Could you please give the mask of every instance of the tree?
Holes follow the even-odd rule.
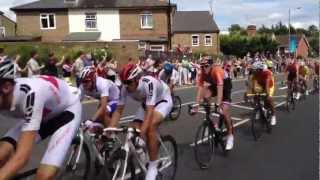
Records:
[[[230,28],[229,27],[229,32],[232,33],[236,33],[241,31],[242,29],[239,24],[232,24]]]
[[[310,36],[313,36],[318,33],[318,29],[317,26],[314,25],[310,25],[308,28],[308,30],[310,34]]]

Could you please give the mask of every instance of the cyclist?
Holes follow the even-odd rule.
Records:
[[[309,69],[307,65],[306,65],[304,61],[300,61],[299,64],[299,80],[306,91],[305,92],[306,95],[308,95],[307,84],[307,82],[309,74]]]
[[[273,126],[277,124],[276,123],[275,109],[273,101],[274,87],[275,86],[273,74],[267,67],[267,65],[261,62],[257,62],[253,64],[253,76],[252,78],[253,84],[252,88],[253,87],[252,91],[255,93],[263,93],[263,92],[267,94],[267,98],[266,100],[268,104],[270,107],[272,115],[270,124]]]
[[[41,180],[54,179],[60,167],[63,165],[64,159],[80,124],[81,118],[82,108],[79,97],[71,92],[67,83],[64,81],[51,76],[43,76],[28,78],[15,78],[14,64],[10,61],[5,61],[0,64],[0,103],[1,115],[5,116],[7,121],[14,119],[19,120],[16,125],[7,132],[0,141],[0,179],[10,179],[20,170],[25,166],[31,155],[34,143],[37,143],[52,135],[51,139],[36,174],[36,179]]]
[[[169,114],[171,110],[173,105],[170,90],[168,86],[164,82],[153,77],[149,75],[143,76],[143,70],[138,66],[131,64],[125,66],[121,73],[121,78],[124,85],[121,90],[120,100],[117,109],[112,118],[112,122],[111,127],[115,127],[121,116],[123,112],[126,102],[128,96],[136,101],[141,103],[141,106],[138,108],[133,125],[141,130],[141,137],[146,140],[148,146],[147,146],[150,158],[150,162],[148,168],[146,176],[146,180],[155,180],[158,172],[157,167],[158,149],[157,130],[160,124],[165,117]]]
[[[226,142],[226,150],[230,150],[233,148],[234,140],[232,122],[230,115],[231,96],[231,92],[232,86],[231,79],[228,73],[224,71],[220,64],[221,63],[217,60],[211,65],[213,63],[209,63],[208,59],[204,59],[200,61],[201,69],[201,73],[200,78],[198,84],[196,103],[198,104],[204,99],[210,99],[210,97],[216,97],[216,103],[218,106],[218,112],[222,113],[224,116],[225,123],[227,127],[227,132],[228,134]],[[197,105],[194,110],[197,112],[199,107]]]
[[[293,84],[294,82],[296,87],[297,87],[298,75],[299,71],[299,67],[297,62],[296,59],[291,59],[291,60],[287,66],[286,65],[285,71],[287,78],[287,85],[288,89],[287,93],[289,94],[292,89]],[[297,93],[296,97],[298,100],[298,94],[300,93]]]
[[[160,80],[161,80],[168,84],[170,88],[171,92],[173,92],[174,86],[178,83],[179,77],[179,75],[177,71],[175,70],[173,65],[169,63],[165,63],[167,64],[164,64],[163,69],[160,71],[159,76]]]
[[[80,87],[82,94],[82,99],[85,95],[99,100],[99,107],[93,117],[85,122],[86,126],[90,128],[94,131],[94,127],[104,127],[100,125],[103,123],[106,127],[110,124],[110,119],[117,106],[119,98],[120,91],[118,87],[115,83],[110,80],[97,76],[95,68],[90,67],[86,67],[81,73],[80,77],[81,83]]]

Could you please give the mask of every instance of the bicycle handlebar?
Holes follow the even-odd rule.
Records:
[[[246,94],[247,97],[258,96],[267,96],[267,94],[265,93],[256,93],[254,94]]]
[[[137,133],[137,134],[141,133],[141,130],[139,129],[134,128],[130,127],[126,127],[118,128],[110,127],[112,128],[106,128],[102,131],[105,132],[128,132]]]

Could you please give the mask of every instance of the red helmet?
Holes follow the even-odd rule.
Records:
[[[96,71],[94,67],[85,67],[81,73],[80,77],[81,81],[90,81],[94,80],[94,79],[96,76]]]
[[[127,65],[123,68],[121,72],[120,77],[123,82],[134,79],[136,77],[142,73],[143,71],[140,67],[134,64],[129,64]]]

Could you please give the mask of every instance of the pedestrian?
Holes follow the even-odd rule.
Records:
[[[37,51],[33,50],[34,51],[31,51],[30,55],[31,57],[27,63],[28,75],[28,77],[30,77],[34,76],[39,75],[41,74],[41,70],[45,67],[44,65],[40,66],[38,60],[39,62],[39,53],[38,55]]]
[[[189,62],[186,56],[184,54],[182,61],[182,84],[184,85],[188,84],[188,78],[189,66]]]
[[[14,60],[14,66],[16,74],[16,77],[21,77],[22,73],[26,71],[27,68],[25,67],[26,68],[21,68],[19,64],[19,62],[21,58],[21,57],[18,53],[18,56],[17,54]]]
[[[4,48],[0,48],[0,63],[6,59],[7,57],[4,53]]]
[[[86,56],[84,52],[82,51],[79,52],[80,56],[79,57],[75,62],[73,66],[75,68],[73,68],[76,78],[76,84],[78,88],[80,86],[80,82],[81,78],[80,80],[81,73],[85,66],[85,62],[84,62],[86,58]]]
[[[72,84],[71,78],[72,76],[73,66],[71,60],[71,59],[68,55],[65,59],[64,57],[61,59],[64,59],[62,66],[62,75],[64,80],[70,85]]]
[[[50,53],[49,56],[49,57],[44,69],[45,71],[45,73],[43,74],[48,75],[58,77],[58,67],[62,65],[63,59],[59,62],[58,62],[57,58],[56,58],[54,53]]]

